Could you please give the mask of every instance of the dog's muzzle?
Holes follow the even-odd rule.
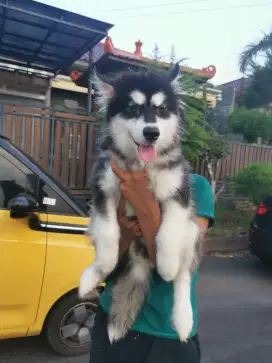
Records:
[[[143,135],[146,141],[150,142],[150,143],[154,142],[159,138],[160,134],[159,128],[155,127],[148,126],[143,129]]]

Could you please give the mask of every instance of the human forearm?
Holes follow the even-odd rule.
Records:
[[[155,267],[156,265],[156,255],[157,251],[156,246],[156,236],[160,227],[161,221],[160,211],[158,206],[154,206],[154,209],[149,214],[145,213],[138,213],[138,218],[143,237],[146,243],[146,246],[149,257],[149,258]]]
[[[208,231],[209,220],[208,218],[196,216],[195,218],[195,222],[197,225],[199,229],[199,237],[201,241],[204,241],[206,235],[207,229]]]
[[[160,210],[158,205],[154,205],[151,211],[147,211],[147,210],[143,213],[138,210],[138,218],[142,233],[144,238],[146,242],[146,246],[149,257],[152,263],[156,266],[157,262],[156,256],[157,252],[156,237],[160,227],[161,223],[161,219]],[[209,219],[201,217],[196,217],[194,222],[198,225],[200,232],[199,237],[201,241],[203,241],[208,228]]]
[[[129,221],[125,215],[124,214],[121,218],[120,215],[118,220],[121,230],[121,236],[119,246],[119,260],[127,251],[131,243],[131,242],[136,239],[134,238],[141,235],[141,232],[138,220]]]

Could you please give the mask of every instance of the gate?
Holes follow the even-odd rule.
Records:
[[[0,103],[0,133],[8,138],[19,148],[32,157],[39,164],[75,194],[82,195],[89,192],[87,184],[95,152],[97,135],[99,131],[99,127],[95,117],[82,113],[76,113],[48,108],[43,108],[36,106],[29,106],[22,104]]]

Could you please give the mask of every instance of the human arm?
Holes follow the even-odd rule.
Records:
[[[161,215],[159,206],[153,194],[148,187],[148,180],[145,171],[129,172],[125,172],[120,169],[114,161],[111,161],[111,166],[114,173],[118,176],[121,181],[121,185],[120,186],[123,197],[125,199],[135,208],[141,230],[145,240],[148,253],[151,261],[156,267],[157,245],[155,240],[161,224]],[[199,175],[192,175],[192,183],[193,197],[195,204],[195,209],[196,213],[195,222],[198,226],[200,231],[200,239],[203,240],[208,229],[214,223],[214,202],[211,188],[207,180],[203,177]]]
[[[140,228],[145,241],[148,254],[151,261],[156,266],[156,243],[155,238],[158,232],[161,222],[161,215],[159,205],[153,194],[149,189],[147,176],[145,171],[125,172],[118,167],[115,161],[111,160],[111,166],[113,171],[121,181],[120,187],[122,196],[132,205],[136,212]]]
[[[136,237],[141,235],[141,231],[138,219],[132,221],[127,218],[125,214],[125,200],[122,194],[121,196],[118,208],[118,221],[121,231],[121,236],[119,246],[119,260],[123,256],[128,249],[130,245],[130,244],[135,238]]]
[[[206,233],[208,229],[209,223],[209,219],[205,217],[200,217],[196,216],[195,218],[195,222],[197,225],[199,229],[200,233],[199,232],[199,237],[201,241],[204,241]]]
[[[214,200],[212,192],[211,187],[206,178],[196,174],[192,174],[192,185],[193,197],[195,204],[195,210],[196,214],[195,221],[199,228],[200,232],[200,238],[203,242],[207,231],[214,223]]]

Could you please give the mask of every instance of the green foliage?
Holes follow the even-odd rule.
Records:
[[[230,116],[228,121],[230,129],[235,133],[242,134],[247,142],[252,143],[256,142],[258,137],[262,137],[264,140],[268,140],[272,139],[272,117],[267,115],[259,110],[250,110],[243,108],[239,108],[234,110],[234,111]]]
[[[214,160],[215,162],[228,155],[230,151],[230,146],[228,142],[226,140],[224,135],[217,134],[217,133],[212,131],[208,133],[209,137],[206,143],[206,147],[203,150],[203,157],[204,157],[208,160]]]
[[[247,72],[250,78],[251,84],[243,93],[239,98],[238,104],[250,108],[266,108],[271,114],[272,92],[272,32],[268,33],[265,33],[262,39],[255,43],[249,44],[241,54],[239,63],[241,72]],[[263,62],[261,64],[256,61],[258,56],[262,56]]]
[[[258,41],[257,42],[248,44],[244,51],[241,53],[239,63],[241,72],[243,73],[247,70],[250,69],[256,65],[255,60],[258,55],[263,54],[267,55],[268,56],[272,54],[272,32],[268,33],[265,33],[263,37],[263,38]]]
[[[188,95],[184,95],[183,98],[184,103],[186,104],[188,108],[191,108],[196,110],[199,111],[204,114],[205,112],[206,107],[207,103],[204,99],[199,99],[193,96]]]
[[[210,127],[206,120],[203,112],[195,108],[191,107],[187,107],[185,110],[185,128],[182,143],[183,152],[186,158],[191,161],[199,157],[205,159],[210,162],[212,160],[216,162],[229,153],[229,145],[226,141],[224,136],[217,133]]]
[[[234,183],[234,187],[235,191],[238,196],[242,196],[248,198],[249,200],[257,205],[266,197],[272,195],[272,164],[253,164],[248,167],[240,171],[233,179]]]
[[[269,56],[264,66],[256,65],[252,67],[252,72],[250,76],[250,80],[251,84],[248,88],[246,88],[242,95],[243,99],[243,105],[248,108],[257,108],[261,107],[269,109],[271,105],[272,99],[272,57]]]
[[[186,158],[191,161],[199,157],[211,161],[211,160],[216,161],[227,155],[229,151],[229,147],[223,135],[218,135],[207,121],[205,116],[206,104],[207,104],[206,100],[197,98],[189,95],[183,95],[183,101],[185,102],[184,113],[184,117],[185,121],[182,142],[183,151]]]
[[[199,110],[193,107],[189,106],[185,106],[184,113],[184,127],[182,131],[182,144],[183,152],[185,156],[188,160],[192,160],[202,155],[203,151],[207,144],[209,138],[209,134],[206,130],[207,125],[204,114],[203,110]]]
[[[212,228],[208,232],[208,237],[222,237],[220,238],[234,237],[236,238],[242,235],[247,235],[248,229],[249,224],[252,219],[252,214],[251,210],[244,210],[242,213],[241,210],[237,209],[233,206],[223,206],[225,205],[215,204],[215,210],[216,222]]]
[[[197,82],[198,78],[196,75],[187,73],[182,73],[182,74],[179,80],[178,80],[180,83],[182,88],[186,94],[191,95],[193,94],[201,88],[201,87]]]

